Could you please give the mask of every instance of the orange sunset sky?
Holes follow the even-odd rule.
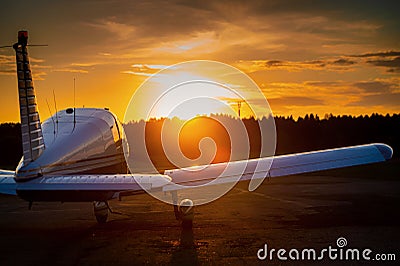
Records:
[[[33,47],[29,48],[41,119],[48,118],[50,114],[45,99],[54,113],[53,89],[56,95],[58,110],[73,106],[73,79],[76,78],[76,107],[109,107],[122,121],[127,104],[136,88],[151,74],[166,66],[184,61],[198,59],[215,60],[234,66],[248,74],[259,86],[268,100],[275,115],[296,116],[315,113],[323,117],[326,113],[355,115],[377,113],[400,113],[400,26],[399,5],[397,1],[179,1],[124,1],[104,0],[62,1],[2,1],[0,11],[0,46],[13,44],[16,40],[18,30],[25,29],[29,31],[29,44],[48,44],[48,47]],[[19,118],[14,52],[11,48],[0,49],[0,122],[18,122]]]

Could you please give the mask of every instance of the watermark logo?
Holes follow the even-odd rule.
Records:
[[[347,244],[347,240],[343,237],[339,237],[336,242],[336,247],[330,245],[327,247],[319,250],[312,248],[295,249],[297,248],[287,249],[283,248],[277,249],[273,248],[269,248],[267,242],[262,249],[257,250],[257,258],[260,260],[267,260],[271,261],[275,260],[282,261],[290,260],[295,261],[319,261],[329,259],[327,260],[350,261],[396,261],[396,254],[392,253],[375,253],[369,248],[362,249],[354,248],[346,248]]]
[[[124,144],[124,151],[126,160],[131,173],[158,173],[160,167],[150,153],[160,143],[149,140],[153,129],[146,126],[146,120],[166,118],[162,124],[160,142],[163,155],[172,166],[172,169],[179,169],[179,173],[173,171],[165,172],[172,177],[172,185],[176,187],[197,205],[205,204],[217,199],[226,193],[246,174],[246,178],[250,180],[249,190],[253,192],[264,180],[258,175],[256,179],[246,173],[251,166],[254,174],[264,173],[266,177],[273,160],[266,160],[261,163],[255,163],[250,160],[250,143],[255,140],[250,138],[245,119],[252,117],[258,124],[259,146],[261,150],[254,157],[254,150],[251,158],[273,156],[275,152],[276,140],[276,131],[272,112],[263,92],[251,78],[241,71],[232,66],[214,61],[197,60],[180,63],[163,69],[151,76],[135,91],[127,108],[124,119],[124,125],[131,125],[135,123],[136,128],[133,133],[125,130],[127,140]],[[220,151],[216,141],[212,136],[200,135],[208,127],[218,127],[228,136],[230,144],[224,146],[225,150]],[[202,137],[192,146],[198,146],[199,155],[194,158],[187,155],[182,149],[182,141],[192,138],[198,140],[197,135]],[[141,187],[154,197],[167,203],[174,204],[173,199],[164,193],[145,186]],[[215,157],[225,153],[229,163],[215,164]],[[229,178],[229,182],[219,182],[222,178]]]
[[[340,248],[345,247],[347,244],[347,240],[343,237],[339,237],[336,242],[337,246]]]

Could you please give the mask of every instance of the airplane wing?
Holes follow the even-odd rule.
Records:
[[[162,190],[169,191],[184,189],[188,186],[201,185],[205,185],[212,181],[213,184],[221,184],[230,182],[250,180],[249,190],[252,191],[258,187],[266,177],[276,177],[302,173],[312,172],[330,169],[387,161],[392,157],[393,151],[391,147],[385,144],[375,143],[377,144],[370,144],[340,148],[293,154],[270,157],[225,163],[213,164],[203,168],[200,166],[164,171],[164,173],[172,178],[173,183],[166,185]],[[200,167],[202,171],[194,171]],[[223,170],[229,168],[228,172]],[[217,180],[214,179],[218,176]]]
[[[140,174],[112,174],[108,175],[75,175],[43,176],[29,181],[21,182],[15,182],[13,176],[0,177],[0,193],[6,194],[17,195],[23,198],[38,201],[81,201],[106,200],[117,197],[119,192],[129,191],[130,192],[144,192],[143,189],[155,191],[159,190],[165,185],[171,181],[171,178],[165,175],[157,174],[152,175]]]
[[[0,193],[13,195],[36,192],[47,192],[52,191],[56,193],[71,192],[76,193],[81,192],[90,193],[90,191],[115,193],[127,191],[132,192],[143,192],[143,188],[151,190],[173,191],[183,189],[189,186],[230,183],[238,181],[250,180],[255,183],[249,187],[253,191],[267,177],[275,177],[352,166],[385,161],[391,158],[393,152],[390,146],[383,144],[369,144],[364,145],[333,149],[285,155],[255,159],[199,166],[165,171],[164,175],[160,174],[151,175],[131,174],[99,175],[76,175],[54,176],[45,176],[28,181],[15,183],[13,171],[0,171]],[[202,171],[192,171],[200,167]],[[224,171],[227,167],[230,171]]]

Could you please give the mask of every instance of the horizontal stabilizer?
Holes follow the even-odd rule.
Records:
[[[16,185],[17,185],[14,179],[15,173],[14,171],[2,170],[0,170],[0,194],[16,195]]]

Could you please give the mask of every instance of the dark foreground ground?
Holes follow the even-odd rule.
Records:
[[[400,265],[400,160],[379,164],[279,178],[265,182],[256,192],[247,192],[247,184],[240,184],[224,197],[210,204],[195,208],[195,223],[192,231],[183,231],[174,218],[171,206],[162,203],[145,194],[111,202],[113,208],[124,213],[124,215],[111,215],[109,223],[102,225],[95,224],[91,203],[35,203],[32,210],[28,211],[26,202],[10,196],[0,196],[0,265],[87,265],[186,264],[240,265],[247,264],[290,265],[309,264],[311,261],[279,261],[275,255],[272,261],[267,260],[262,262],[257,259],[257,251],[267,243],[269,248],[301,249],[310,248],[320,250],[329,246],[336,248],[336,241],[340,236],[347,239],[347,248],[371,249],[374,253],[395,254],[397,262],[385,262],[381,265]],[[334,265],[365,265],[367,261],[332,261],[326,258],[321,262]]]

